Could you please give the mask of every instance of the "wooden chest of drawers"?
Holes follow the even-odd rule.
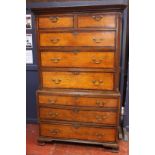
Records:
[[[80,6],[75,9],[77,10],[66,8],[58,11],[55,9],[49,9],[45,10],[33,9],[36,14],[36,19],[38,54],[40,82],[40,87],[37,93],[38,116],[39,120],[39,141],[46,142],[55,140],[62,141],[77,142],[94,144],[98,144],[115,148],[118,148],[118,133],[120,104],[119,81],[120,48],[121,32],[121,11],[116,11],[106,10],[104,7],[99,9],[94,7],[87,8],[81,8]]]
[[[40,134],[39,141],[50,141],[55,140],[68,141],[97,144],[101,144],[103,145],[117,148],[117,144],[118,128],[117,130],[119,119],[119,113],[120,97],[119,93],[102,93],[102,91],[89,92],[84,90],[82,91],[72,90],[74,91],[68,90],[60,90],[56,89],[48,90],[43,89],[37,91],[38,115],[40,122]]]

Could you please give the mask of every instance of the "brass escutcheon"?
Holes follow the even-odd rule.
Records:
[[[58,38],[54,38],[50,40],[53,44],[55,44],[59,42],[61,40]]]
[[[58,129],[52,129],[54,130],[50,130],[50,133],[54,135],[56,135],[61,131]]]
[[[101,15],[97,15],[95,16],[96,15],[92,16],[93,19],[97,21],[99,21],[104,17]]]
[[[55,63],[57,63],[62,59],[60,58],[51,58],[50,60]]]
[[[60,84],[61,80],[59,79],[52,79],[52,81],[56,84]]]

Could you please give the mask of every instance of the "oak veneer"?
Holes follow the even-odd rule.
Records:
[[[74,141],[86,143],[92,143],[101,144],[101,143],[105,146],[116,148],[117,144],[117,138],[118,130],[117,132],[118,116],[118,108],[120,104],[120,98],[118,93],[102,93],[101,91],[97,91],[94,93],[87,91],[88,92],[82,91],[73,91],[67,90],[65,91],[63,90],[56,89],[51,91],[47,90],[37,90],[37,100],[39,105],[38,108],[38,113],[40,124],[40,134],[39,141],[50,141],[55,140]],[[104,136],[106,132],[106,138],[98,135],[100,135],[101,132]],[[88,134],[86,134],[85,131],[86,130],[92,131]],[[54,132],[56,131],[60,129],[60,133]],[[69,137],[66,136],[70,133]],[[96,138],[99,136],[100,138]],[[73,134],[72,132],[73,129]]]
[[[63,139],[73,139],[86,140],[90,141],[105,142],[111,142],[115,141],[116,131],[114,128],[106,129],[108,128],[103,128],[89,127],[85,127],[81,126],[81,127],[74,125],[76,126],[69,125],[65,125],[47,124],[40,124],[40,135],[44,137],[62,138]]]
[[[54,33],[56,32],[48,33],[40,33],[40,46],[107,46],[114,47],[115,45],[115,32],[111,31],[107,31],[85,32],[79,32],[75,31],[77,32],[61,32]]]
[[[56,16],[48,16],[43,17],[40,17],[38,23],[39,28],[69,28],[73,27],[73,16],[60,16],[62,17],[58,16],[60,17]]]
[[[113,90],[114,88],[114,83],[113,85],[114,77],[113,73],[102,73],[84,72],[47,72],[43,71],[42,74],[43,82],[43,87],[46,88],[70,88],[87,89],[91,89],[108,90]]]
[[[116,16],[114,15],[97,14],[90,14],[88,15],[79,15],[78,18],[78,27],[81,28],[88,28],[92,27],[99,28],[99,27],[104,28],[115,28],[116,26],[116,21],[115,23],[116,19],[115,21]]]
[[[117,108],[118,104],[118,100],[116,99],[111,98],[107,98],[95,97],[97,98],[89,97],[85,97],[69,96],[60,96],[39,94],[38,97],[38,101],[39,105],[45,106],[47,105],[51,106],[54,105],[58,105],[75,106],[75,105],[78,106],[84,107],[83,106],[89,107],[93,106],[91,107],[109,108]]]
[[[66,109],[52,108],[47,108],[41,107],[40,110],[40,119],[46,119],[51,120],[49,119],[56,120],[68,121],[77,122],[81,122],[102,124],[111,125],[116,125],[117,121],[117,114],[116,112],[102,111],[94,111],[93,109],[89,110],[91,109],[74,108],[74,107],[70,109]]]
[[[95,68],[114,68],[114,52],[78,52],[80,51],[74,52],[61,52],[50,51],[46,52],[41,52],[41,66],[44,67],[71,67],[69,66],[76,67]]]

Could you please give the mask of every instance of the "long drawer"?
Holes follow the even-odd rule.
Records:
[[[91,107],[108,108],[117,108],[119,100],[115,98],[109,98],[95,97],[97,98],[93,97],[85,97],[69,96],[60,96],[44,94],[38,94],[38,101],[39,105],[45,106],[48,105],[52,105],[50,106],[57,105],[63,105],[67,106],[65,105],[72,106]]]
[[[115,31],[97,31],[91,32],[93,31],[87,32],[80,32],[76,31],[78,32],[60,32],[44,33],[40,33],[40,46],[103,46],[114,47],[115,45]]]
[[[41,123],[40,126],[40,136],[48,137],[52,138],[73,139],[82,140],[86,140],[100,142],[112,142],[116,141],[117,130],[114,128],[105,128],[99,127],[101,128],[94,127],[82,126],[67,124],[45,124]]]
[[[70,66],[74,67],[78,67],[95,68],[114,68],[114,52],[80,52],[76,53],[70,52],[56,52],[52,51],[50,52],[41,52],[41,66],[46,67],[70,67]]]
[[[71,109],[49,108],[45,107],[41,107],[40,110],[40,119],[55,120],[70,121],[75,122],[73,121],[91,123],[96,123],[110,125],[116,125],[117,121],[117,113],[116,111],[112,112],[114,111],[95,111],[92,109],[84,109],[75,107],[69,108]]]
[[[42,74],[42,86],[45,88],[70,88],[87,89],[91,89],[108,90],[113,90],[114,88],[114,75],[113,73],[91,72],[53,72],[49,72],[43,71]]]

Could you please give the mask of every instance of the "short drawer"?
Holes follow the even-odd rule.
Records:
[[[107,111],[94,111],[89,109],[73,107],[69,109],[64,109],[66,108],[61,109],[57,108],[47,108],[41,107],[40,110],[40,119],[53,120],[70,121],[74,122],[75,121],[79,122],[92,123],[96,123],[110,125],[116,125],[117,117],[117,112]]]
[[[115,45],[115,31],[96,31],[92,32],[92,31],[90,32],[62,32],[54,33],[56,32],[50,33],[40,33],[40,46],[107,46],[114,47]]]
[[[38,27],[41,28],[69,28],[73,27],[73,16],[41,16],[40,18],[39,16],[38,23]]]
[[[41,106],[48,105],[67,105],[71,106],[75,104],[75,100],[74,97],[68,96],[59,96],[47,95],[39,94],[38,97],[38,101],[39,105],[43,105]]]
[[[100,142],[112,142],[116,141],[116,137],[117,133],[115,132],[118,131],[114,128],[98,128],[96,127],[78,126],[78,124],[73,125],[67,124],[55,124],[51,123],[53,124],[40,124],[40,136],[54,138],[69,139],[86,140]]]
[[[90,27],[99,28],[115,28],[116,26],[116,16],[114,15],[97,14],[90,14],[88,15],[79,15],[78,18],[78,27],[81,28],[92,28]]]
[[[43,71],[42,74],[42,86],[45,88],[71,88],[86,89],[90,89],[107,90],[113,90],[114,88],[114,75],[113,73],[93,72],[47,72]]]
[[[78,67],[95,68],[114,68],[114,52],[78,52],[77,50],[77,53],[71,52],[56,52],[52,51],[54,52],[41,52],[41,66],[46,67],[70,67],[70,66],[74,67]]]
[[[84,107],[92,107],[109,108],[117,108],[119,100],[115,98],[107,98],[95,97],[97,98],[93,97],[86,97],[70,96],[64,96],[48,95],[40,94],[39,93],[38,98],[39,105],[65,105],[72,106],[74,105]]]
[[[104,108],[117,108],[118,106],[118,104],[119,100],[115,98],[101,98],[97,97],[97,98],[84,97],[80,97],[78,98],[77,99],[77,105],[80,106],[90,106]]]

